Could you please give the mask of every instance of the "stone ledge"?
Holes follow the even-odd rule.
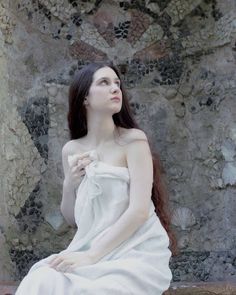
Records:
[[[0,295],[11,295],[15,294],[15,292],[19,284],[19,282],[5,281],[0,281]]]
[[[181,283],[172,283],[168,291],[164,292],[163,295],[236,295],[236,282],[211,282],[205,283],[201,282],[197,283],[185,283],[181,282]],[[14,295],[15,292],[20,282],[4,281],[0,281],[0,295]]]
[[[236,295],[236,281],[234,282],[208,282],[186,283],[182,282],[178,283],[172,283],[168,291],[164,292],[164,294],[162,295]]]

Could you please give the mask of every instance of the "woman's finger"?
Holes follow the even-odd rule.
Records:
[[[63,261],[61,262],[57,265],[54,267],[58,270],[62,270],[67,266],[65,262],[66,261]]]
[[[71,264],[74,262],[69,263],[68,261],[66,262],[64,261],[57,266],[56,267],[57,270],[60,271],[64,272],[69,270],[71,268]]]
[[[86,152],[82,154],[76,154],[74,155],[74,159],[78,161],[78,160],[82,160],[90,157],[89,152]]]
[[[86,166],[93,161],[90,159],[86,159],[84,160],[79,160],[78,163],[77,167],[81,168]]]
[[[54,267],[58,265],[63,259],[64,258],[58,257],[57,258],[56,257],[54,261],[49,264],[53,267]]]
[[[49,265],[50,264],[54,263],[57,257],[56,255],[54,258],[49,261]]]
[[[89,153],[87,152],[81,155],[82,154],[79,154],[69,155],[68,158],[69,167],[70,166],[72,167],[77,164],[78,160],[82,160],[87,158],[89,157]]]
[[[78,266],[74,264],[71,264],[69,268],[71,271],[76,267]]]

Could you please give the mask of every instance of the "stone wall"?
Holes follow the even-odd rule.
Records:
[[[0,262],[0,280],[19,280],[25,275],[32,264],[42,258],[65,248],[76,231],[67,225],[59,210],[62,193],[63,176],[61,158],[61,148],[69,138],[66,118],[68,85],[74,72],[90,61],[110,59],[120,68],[123,80],[127,88],[132,109],[139,124],[147,133],[156,150],[160,153],[167,175],[171,207],[174,212],[172,224],[177,235],[181,254],[170,261],[173,272],[173,282],[221,281],[236,278],[236,222],[235,215],[236,201],[235,197],[236,177],[236,76],[235,72],[236,48],[236,11],[234,1],[198,0],[132,1],[21,0],[0,2],[0,75],[1,79],[0,98],[1,140],[0,245],[1,249]]]

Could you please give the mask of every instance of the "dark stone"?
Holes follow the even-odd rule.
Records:
[[[15,217],[17,221],[20,230],[29,233],[35,232],[37,228],[44,219],[43,217],[42,219],[42,211],[40,210],[43,206],[43,203],[39,200],[37,199],[40,197],[41,193],[40,188],[40,184],[38,183],[36,187],[32,192],[29,197],[25,202],[24,206],[20,208],[20,211]]]
[[[172,271],[173,275],[173,282],[181,281],[185,282],[191,280],[197,282],[205,281],[210,281],[215,276],[214,272],[218,269],[222,269],[222,261],[224,265],[226,263],[234,265],[235,261],[235,250],[228,250],[230,251],[197,252],[193,251],[183,252],[179,255],[175,257],[171,257],[170,263],[170,267]],[[217,272],[218,280],[225,280],[225,272]]]
[[[53,34],[52,35],[53,39],[60,39],[60,36]]]
[[[161,11],[165,9],[167,7],[171,0],[164,0],[166,1],[160,0],[156,0],[155,2],[157,3]]]
[[[172,35],[171,31],[170,33],[171,21],[171,17],[165,12],[158,18],[157,22],[162,28],[164,32],[164,35],[168,36],[166,37],[171,37]]]
[[[195,7],[189,15],[191,16],[189,17],[199,16],[203,18],[208,18],[207,14],[205,13],[203,7],[202,9],[201,5],[197,5],[199,6]]]
[[[31,207],[34,207],[35,206],[35,202],[33,201],[31,201],[30,204]]]
[[[78,6],[77,1],[73,0],[68,0],[68,1],[73,7],[77,7]]]
[[[51,20],[51,13],[48,9],[44,7],[43,12],[46,17],[50,20]]]
[[[214,21],[218,21],[223,15],[217,7],[217,2],[214,0],[213,1],[212,6],[212,11],[211,13],[212,17],[216,20]]]
[[[30,195],[29,200],[32,201],[36,198],[35,197],[34,195]]]
[[[48,133],[50,118],[49,120],[48,98],[44,97],[39,98],[35,97],[29,99],[23,106],[23,107],[18,110],[23,121],[27,127],[32,139],[40,154],[47,164],[48,154],[48,150],[45,144],[45,135],[48,139]],[[41,144],[41,137],[43,137],[43,141]]]
[[[15,263],[16,269],[16,275],[15,273],[16,278],[21,280],[28,272],[30,267],[35,263],[40,260],[40,257],[39,256],[35,254],[33,250],[22,250],[11,248],[9,250],[10,257],[13,263]]]
[[[75,14],[71,16],[72,21],[76,26],[80,26],[82,23],[82,19],[80,15],[81,14]]]
[[[127,38],[128,34],[128,29],[130,25],[130,21],[126,21],[122,23],[120,23],[119,22],[118,27],[114,26],[114,31],[116,39],[117,38]]]
[[[209,97],[206,103],[207,106],[210,106],[213,102],[212,98]]]
[[[40,209],[40,207],[41,209],[43,205],[41,201],[39,201],[36,203],[36,207]]]
[[[118,69],[120,67],[124,69],[121,71],[124,76],[123,79],[125,86],[129,88],[134,87],[139,84],[143,76],[150,74],[150,72],[154,71],[155,67],[156,69],[155,63],[152,59],[146,62],[144,62],[137,58],[134,58],[134,59],[130,61],[126,61],[126,65],[118,65]]]
[[[157,67],[158,70],[162,78],[161,84],[162,83],[163,85],[167,84],[169,85],[179,83],[179,81],[183,71],[183,62],[180,57],[176,54],[175,54],[171,57],[165,57],[159,60]]]
[[[29,211],[29,215],[32,215],[34,212],[34,208],[31,208]]]
[[[27,15],[29,20],[31,20],[33,17],[33,13],[30,11],[28,11]]]

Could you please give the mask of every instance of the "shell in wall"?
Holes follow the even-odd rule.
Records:
[[[177,226],[181,227],[182,230],[186,230],[187,227],[190,227],[196,223],[196,220],[194,215],[192,211],[188,208],[184,207],[180,207],[180,208],[175,209],[173,214],[171,223]]]
[[[178,246],[180,249],[184,249],[188,247],[190,238],[188,237],[190,236],[182,236],[178,241]]]

